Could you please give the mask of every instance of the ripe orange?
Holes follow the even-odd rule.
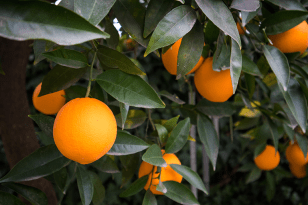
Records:
[[[306,165],[304,165],[302,166],[290,163],[289,166],[291,172],[294,176],[298,178],[302,178],[306,176]]]
[[[308,163],[308,157],[305,159],[304,155],[297,142],[293,144],[288,146],[286,150],[286,157],[289,162],[296,165],[301,166],[306,165],[304,164]]]
[[[66,91],[62,90],[52,93],[39,97],[38,96],[41,90],[41,87],[42,83],[40,83],[35,89],[32,98],[34,107],[39,111],[47,115],[52,115],[57,113],[65,103],[66,100],[64,96]]]
[[[177,74],[177,68],[178,54],[182,39],[182,38],[177,41],[163,54],[162,55],[162,61],[166,69],[170,74],[175,75]],[[193,69],[189,72],[186,74],[189,74],[197,70],[200,66],[204,60],[205,59],[201,56],[198,62]]]
[[[242,28],[243,27],[241,27],[239,22],[237,22],[237,28],[239,32],[240,36],[241,35],[245,34],[245,31],[244,31],[245,30],[247,29],[244,27],[244,30]]]
[[[254,161],[258,168],[262,170],[271,170],[277,167],[280,161],[280,155],[278,151],[277,152],[276,154],[275,149],[273,146],[269,145],[267,145],[264,151],[254,159]]]
[[[294,27],[289,30],[279,34],[273,35],[268,35],[269,39],[272,41],[273,45],[274,46],[284,53],[287,53],[300,52],[301,54],[307,49],[308,45],[308,25],[306,21],[303,21],[303,22]]]
[[[64,156],[81,164],[89,164],[99,159],[111,149],[115,141],[117,133],[117,126],[115,118],[111,110],[105,103],[93,98],[77,98],[70,101],[64,106],[61,109],[58,113],[54,122],[53,133],[55,143],[59,150]]]
[[[165,150],[161,150],[163,155],[163,159],[167,162],[167,167],[162,167],[160,177],[162,182],[167,181],[175,181],[180,183],[181,182],[183,177],[171,168],[169,164],[178,164],[180,165],[181,163],[175,154],[165,154]],[[156,190],[156,185],[160,184],[159,183],[159,173],[155,173],[157,172],[157,167],[143,161],[140,166],[139,171],[138,178],[142,177],[146,175],[149,175],[149,177],[144,189],[147,190],[151,183],[151,185],[150,189],[153,194],[162,195],[163,195],[163,193],[159,191]],[[152,177],[152,170],[154,174],[153,179]]]
[[[225,70],[218,72],[217,72],[212,69],[213,59],[214,58],[210,57],[208,58],[207,58],[196,72],[194,78],[194,82],[198,92],[205,98],[210,101],[215,102],[224,102],[228,100],[233,94],[232,81],[231,83],[230,69]]]

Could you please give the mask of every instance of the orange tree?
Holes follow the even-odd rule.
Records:
[[[251,200],[258,204],[264,204],[266,200],[281,203],[288,201],[295,204],[307,200],[307,181],[294,179],[292,173],[298,178],[306,177],[307,138],[306,133],[307,120],[308,74],[307,59],[308,33],[306,1],[250,0],[189,0],[185,1],[165,0],[140,1],[136,0],[109,0],[99,1],[63,0],[53,4],[41,1],[0,1],[0,37],[20,41],[33,39],[34,65],[49,62],[50,68],[33,96],[34,108],[46,114],[33,114],[29,116],[37,124],[38,134],[42,147],[20,161],[7,173],[1,172],[0,204],[24,204],[16,195],[20,195],[33,204],[48,204],[46,196],[41,190],[18,183],[44,177],[54,184],[59,204],[142,204],[147,205],[180,203],[185,204],[250,204]],[[287,159],[283,153],[289,145],[294,143],[298,146],[297,153]],[[52,97],[56,93],[63,93],[56,97],[62,104],[52,113],[41,111],[58,103]],[[199,156],[203,149],[203,173],[200,160],[196,160],[196,149]],[[109,188],[113,178],[119,187]],[[120,27],[121,37],[114,24],[117,20]],[[299,160],[305,162],[297,167],[292,166]],[[6,70],[0,67],[0,74],[5,76]],[[164,70],[160,56],[163,56],[164,65],[168,71]],[[67,103],[62,108],[63,94]],[[79,198],[73,193],[77,188],[79,193]],[[214,182],[209,186],[208,175]],[[248,172],[243,180],[241,172]],[[40,83],[37,77],[34,88]],[[209,170],[207,159],[212,163]],[[189,149],[186,145],[189,140],[191,145]],[[192,185],[191,191],[187,185]]]

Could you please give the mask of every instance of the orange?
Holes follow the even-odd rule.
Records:
[[[272,41],[273,45],[274,46],[284,53],[287,53],[300,52],[301,54],[307,49],[308,45],[308,25],[305,20],[303,22],[294,27],[289,30],[279,34],[273,35],[268,35],[269,39]]]
[[[57,113],[65,103],[66,100],[64,96],[66,91],[62,90],[52,93],[39,97],[38,96],[41,90],[41,87],[42,83],[40,83],[35,89],[32,98],[34,107],[39,111],[47,115],[52,115]]]
[[[167,181],[175,181],[181,183],[183,177],[171,168],[169,164],[177,164],[181,165],[181,163],[175,154],[165,154],[165,150],[161,150],[163,155],[163,159],[167,162],[167,167],[162,167],[160,177],[162,182]],[[159,183],[159,173],[155,173],[157,172],[157,167],[143,161],[140,166],[139,171],[138,177],[140,178],[146,175],[149,175],[149,177],[144,189],[147,190],[151,183],[151,185],[150,189],[153,194],[162,195],[163,195],[163,193],[159,191],[156,190],[156,185],[160,184]],[[152,177],[152,170],[154,174],[153,179]]]
[[[245,29],[246,30],[245,26],[243,31],[243,29],[241,28],[243,27],[241,27],[239,22],[237,22],[237,28],[240,35],[241,35],[245,34],[245,30],[244,32]]]
[[[290,163],[289,166],[291,172],[294,176],[298,178],[302,178],[306,176],[306,165],[302,165],[302,166]]]
[[[207,58],[196,72],[194,78],[194,82],[198,92],[205,98],[210,101],[215,102],[224,102],[228,100],[233,94],[232,81],[231,83],[230,69],[225,70],[218,72],[214,71],[212,68],[213,61],[213,57],[208,57],[210,58]]]
[[[99,159],[111,149],[115,141],[117,133],[117,126],[115,118],[111,110],[105,103],[93,98],[77,98],[70,101],[64,106],[61,109],[58,113],[54,122],[53,133],[55,143],[60,152],[66,157],[81,164],[89,164]]]
[[[177,73],[177,66],[178,54],[182,39],[183,38],[181,38],[172,45],[166,52],[162,54],[162,61],[167,71],[172,75],[176,75]],[[201,56],[198,62],[191,71],[186,74],[186,75],[192,73],[198,69],[204,60],[205,59]]]
[[[255,158],[254,161],[257,167],[262,170],[271,170],[277,167],[280,161],[280,155],[278,151],[277,152],[276,154],[275,149],[273,146],[269,145],[267,145],[264,151]]]
[[[286,150],[286,157],[287,159],[290,163],[295,164],[299,166],[303,166],[304,165],[308,162],[308,158],[305,159],[304,155],[297,142],[293,144],[288,146]]]

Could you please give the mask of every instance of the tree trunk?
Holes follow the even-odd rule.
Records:
[[[26,87],[26,67],[31,49],[29,46],[31,42],[26,40],[22,42],[9,40],[4,38],[0,38],[0,59],[5,75],[0,75],[0,135],[2,139],[5,153],[11,169],[16,163],[36,150],[40,147],[37,139],[35,135],[35,132],[32,120],[28,116],[30,112],[25,85]],[[47,204],[57,204],[57,200],[55,192],[51,183],[42,177],[41,179],[25,182],[24,184],[35,187],[43,191],[47,196],[49,203]]]

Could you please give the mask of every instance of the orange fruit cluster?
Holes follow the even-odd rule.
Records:
[[[271,145],[267,145],[266,147],[261,154],[258,155],[254,160],[255,163],[258,168],[262,170],[268,171],[273,169],[277,167],[280,161],[280,155],[278,151],[276,153],[275,148],[275,147]]]
[[[287,159],[289,163],[289,167],[291,172],[294,176],[298,178],[302,178],[306,176],[306,165],[308,162],[308,158],[305,158],[304,155],[297,142],[293,143],[295,144],[289,144],[289,145],[286,150],[285,155],[286,153],[286,159]]]

